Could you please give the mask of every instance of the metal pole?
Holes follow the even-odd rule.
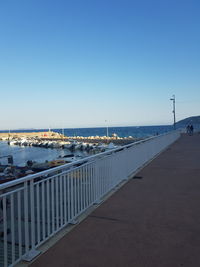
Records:
[[[175,107],[175,96],[174,94],[173,106],[174,120],[174,129],[176,129],[176,120]]]
[[[107,140],[106,141],[108,144],[108,123],[106,126],[106,133],[107,139],[106,137]],[[107,120],[104,121],[107,123]]]
[[[172,111],[174,119],[174,131],[176,128],[176,119],[175,106],[175,96],[174,94],[170,100],[174,101],[173,102],[173,111]]]
[[[107,134],[106,135],[108,139],[108,134],[109,136],[108,131],[108,123],[106,127],[106,132]],[[107,120],[104,121],[107,123]]]

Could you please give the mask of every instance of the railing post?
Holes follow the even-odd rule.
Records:
[[[4,196],[2,202],[3,200],[3,218],[4,226],[3,230],[4,244],[4,266],[7,267],[8,263],[8,253],[7,238],[7,209],[6,196]]]
[[[40,251],[36,250],[35,249],[35,234],[36,236],[35,229],[35,222],[36,224],[35,215],[35,210],[34,191],[34,183],[33,178],[30,182],[29,189],[30,187],[30,215],[31,223],[30,227],[32,227],[29,229],[28,202],[28,187],[27,183],[25,184],[24,197],[24,201],[26,201],[25,208],[25,231],[26,249],[26,253],[23,257],[23,260],[30,262],[34,258],[40,254]],[[29,233],[30,231],[31,239],[31,250],[29,250]]]

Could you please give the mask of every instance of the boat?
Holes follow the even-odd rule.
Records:
[[[106,148],[106,150],[114,149],[118,147],[119,146],[114,145],[112,142],[110,143],[109,144]]]
[[[52,167],[56,167],[66,164],[66,161],[62,159],[55,159],[57,160],[53,160],[49,162],[49,166]]]

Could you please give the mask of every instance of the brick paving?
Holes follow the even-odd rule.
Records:
[[[188,267],[196,267],[200,266],[200,134],[191,136],[183,135],[180,139],[142,170],[133,178],[92,213],[68,234],[65,236],[46,252],[37,258],[31,265],[31,267],[49,267],[53,266],[58,267],[177,267],[181,266]]]

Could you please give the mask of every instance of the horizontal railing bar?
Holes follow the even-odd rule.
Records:
[[[11,191],[0,194],[0,198],[5,197],[3,196],[7,196],[11,194],[19,192],[24,190],[23,184],[21,187]]]

